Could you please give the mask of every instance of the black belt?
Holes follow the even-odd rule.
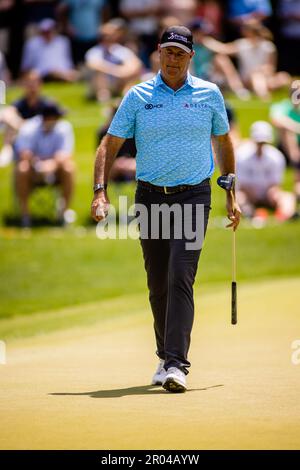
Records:
[[[206,178],[206,179],[201,182],[201,183],[194,185],[189,185],[167,186],[158,186],[148,182],[140,180],[138,180],[137,185],[138,183],[138,187],[144,188],[150,191],[158,192],[166,194],[172,194],[185,191],[187,190],[196,189],[202,186],[209,186],[210,184],[210,178]]]

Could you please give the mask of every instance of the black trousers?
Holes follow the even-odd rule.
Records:
[[[138,208],[141,203],[147,210],[147,217],[139,220],[140,230],[140,240],[142,248],[149,292],[149,298],[154,319],[154,327],[157,349],[156,353],[160,358],[165,360],[165,368],[176,367],[188,374],[187,368],[191,365],[187,357],[190,344],[191,333],[194,317],[193,286],[197,270],[201,247],[195,245],[191,248],[188,244],[192,240],[183,228],[181,237],[175,236],[175,227],[179,228],[185,218],[178,222],[176,213],[170,212],[171,216],[166,222],[166,216],[162,216],[158,237],[150,236],[154,221],[151,209],[154,205],[159,208],[164,203],[168,208],[175,204],[184,211],[189,208],[191,226],[194,232],[203,230],[203,240],[205,235],[209,216],[211,197],[210,180],[205,180],[200,186],[173,194],[164,194],[143,187],[137,186],[135,201],[136,205],[136,217],[140,216],[141,212]],[[164,238],[166,225],[170,227],[170,238]]]

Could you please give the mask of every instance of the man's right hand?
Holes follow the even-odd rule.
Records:
[[[106,191],[99,191],[95,193],[92,203],[91,208],[91,215],[93,219],[97,222],[98,222],[106,218],[109,208],[109,204],[110,204]]]

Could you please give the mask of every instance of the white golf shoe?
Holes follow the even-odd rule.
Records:
[[[163,388],[168,391],[170,392],[177,393],[181,393],[186,391],[186,375],[179,369],[175,367],[171,367],[167,370],[163,384]]]
[[[164,381],[166,375],[166,371],[164,368],[165,361],[161,359],[160,358],[159,363],[157,369],[152,379],[151,385],[162,385]]]

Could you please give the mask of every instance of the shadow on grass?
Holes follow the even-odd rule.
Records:
[[[138,386],[120,389],[102,390],[88,392],[76,393],[67,393],[63,392],[59,393],[51,393],[48,395],[57,396],[88,396],[92,398],[117,398],[125,396],[136,395],[156,395],[169,393],[162,389],[157,386],[144,385],[142,386]],[[204,391],[214,388],[225,386],[221,384],[217,385],[209,386],[204,388],[192,389],[188,389],[187,392]]]

